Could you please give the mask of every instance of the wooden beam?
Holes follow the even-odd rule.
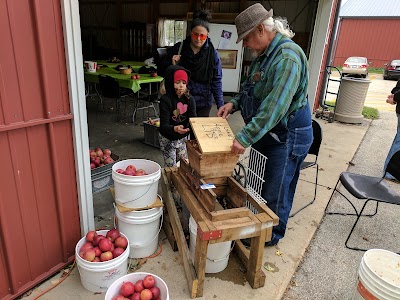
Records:
[[[168,177],[171,178],[171,169],[164,169],[162,172],[162,176],[161,183],[164,197],[164,201],[170,217],[171,223],[181,259],[191,295],[191,299],[197,297],[198,291],[198,281],[195,270],[192,264],[188,247],[183,230],[173,198],[170,189],[169,181]]]

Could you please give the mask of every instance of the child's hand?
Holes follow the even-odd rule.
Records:
[[[184,126],[182,125],[176,125],[178,126],[174,126],[174,131],[180,134],[183,134],[188,132],[191,130],[188,128],[184,128]]]

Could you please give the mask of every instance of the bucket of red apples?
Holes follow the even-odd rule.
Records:
[[[75,256],[81,280],[82,285],[87,289],[94,292],[103,292],[117,279],[127,274],[129,253],[130,249],[127,237],[116,229],[109,230],[89,231],[77,244],[75,250]]]
[[[156,275],[150,273],[142,272],[134,272],[126,275],[116,280],[108,289],[105,296],[105,300],[169,300],[169,295],[168,288],[166,284],[161,278]]]

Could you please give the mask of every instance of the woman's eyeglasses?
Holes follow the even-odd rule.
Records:
[[[200,40],[206,40],[208,35],[206,34],[201,34],[193,32],[191,34],[192,38],[196,39],[200,38]]]

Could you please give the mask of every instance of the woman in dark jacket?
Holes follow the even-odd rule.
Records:
[[[400,99],[400,79],[399,79],[396,85],[392,90],[386,101],[386,102],[391,104],[396,105],[396,113],[398,122],[397,123],[397,132],[393,141],[392,145],[390,149],[387,157],[385,161],[384,167],[386,170],[386,167],[390,159],[393,155],[395,153],[400,150],[400,103],[399,105]],[[394,179],[394,177],[390,175],[386,174],[386,178],[390,179]]]
[[[209,22],[212,16],[208,10],[202,10],[194,13],[190,36],[185,39],[182,46],[180,42],[174,45],[172,49],[168,51],[169,53],[166,64],[179,64],[191,72],[191,79],[188,85],[191,94],[194,98],[196,103],[196,112],[198,117],[208,117],[212,106],[213,97],[218,108],[224,105],[222,89],[222,68],[220,58],[211,41],[208,36],[209,30]],[[180,55],[178,55],[180,47],[181,47]]]
[[[187,138],[190,133],[189,118],[196,117],[195,104],[194,98],[190,95],[187,87],[190,72],[178,65],[168,67],[165,74],[165,85],[166,93],[161,97],[159,106],[160,108],[160,120],[159,135],[160,147],[162,151],[166,167],[176,166],[178,161],[182,158],[187,158],[186,142]]]

